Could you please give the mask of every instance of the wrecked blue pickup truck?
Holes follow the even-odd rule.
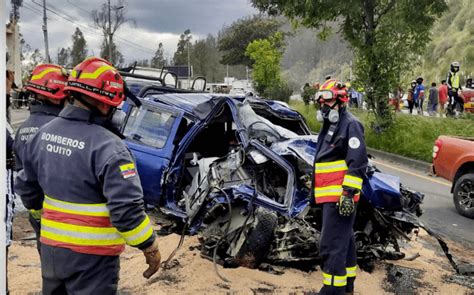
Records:
[[[147,206],[157,208],[188,234],[200,234],[202,256],[214,259],[226,266],[244,266],[255,268],[264,260],[274,263],[317,263],[321,223],[321,210],[311,202],[312,166],[317,137],[311,133],[302,116],[282,103],[251,97],[231,97],[201,93],[166,93],[149,95],[139,100],[143,103],[139,108],[130,104],[122,129],[126,143],[135,156]],[[371,164],[358,208],[355,228],[359,265],[370,271],[376,259],[399,259],[404,257],[398,246],[398,239],[407,238],[417,226],[417,216],[421,215],[420,205],[424,196],[402,186],[397,177],[381,173]]]

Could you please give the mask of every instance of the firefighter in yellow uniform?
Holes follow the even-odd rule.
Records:
[[[363,125],[345,108],[348,98],[345,86],[341,83],[334,80],[328,80],[321,86],[317,96],[321,107],[317,114],[317,119],[323,122],[323,126],[319,134],[314,164],[315,171],[314,178],[314,195],[316,204],[322,206],[323,217],[320,247],[320,255],[322,262],[323,286],[319,294],[353,294],[357,262],[353,228],[355,217],[356,204],[359,198],[368,163],[364,139]]]
[[[18,176],[15,188],[27,209],[42,210],[40,239],[43,286],[43,294],[116,294],[119,277],[119,257],[126,244],[142,249],[149,267],[143,274],[147,279],[158,270],[161,258],[152,224],[144,211],[143,192],[131,153],[122,141],[116,129],[111,126],[111,120],[116,108],[124,99],[124,84],[119,72],[103,59],[88,58],[73,69],[64,90],[71,94],[70,103],[60,113],[57,118],[41,128],[27,143],[24,151],[23,168]]]

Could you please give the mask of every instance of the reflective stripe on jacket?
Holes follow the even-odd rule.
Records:
[[[80,253],[103,255],[117,255],[123,251],[125,243],[143,250],[153,243],[155,237],[150,221],[144,210],[143,193],[132,155],[120,138],[102,126],[104,118],[99,117],[90,122],[91,115],[89,111],[73,106],[67,105],[56,119],[45,125],[26,143],[24,155],[24,169],[19,172],[15,188],[26,208],[30,210],[38,210],[43,209],[41,239],[43,243],[57,247],[67,248]]]
[[[344,108],[340,112],[340,118],[338,123],[332,124],[327,121],[325,121],[318,137],[314,166],[314,176],[313,183],[315,200],[317,204],[329,202],[338,202],[344,190],[350,190],[354,193],[354,201],[358,202],[360,195],[359,193],[362,188],[363,180],[365,177],[368,161],[365,146],[363,128],[360,122]]]
[[[337,202],[343,191],[343,186],[350,187],[360,191],[362,187],[362,178],[346,174],[348,169],[345,160],[340,160],[338,161],[319,163],[315,163],[315,183],[314,194],[316,199],[316,203]],[[359,201],[359,194],[354,195],[354,201]]]
[[[41,242],[53,246],[68,248],[76,252],[89,254],[102,255],[118,255],[123,252],[125,243],[134,246],[141,244],[152,236],[153,230],[148,216],[135,228],[126,232],[120,232],[111,224],[109,211],[104,203],[92,204],[83,204],[67,202],[56,199],[49,196],[45,196],[41,221]]]

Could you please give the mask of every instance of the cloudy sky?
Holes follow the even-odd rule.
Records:
[[[209,33],[216,34],[224,25],[228,25],[239,18],[257,13],[255,9],[251,7],[249,0],[128,0],[126,7],[126,17],[135,20],[136,24],[128,23],[122,26],[116,34],[115,40],[118,44],[126,62],[147,58],[151,58],[159,42],[163,42],[165,49],[165,54],[168,58],[172,56],[176,49],[176,45],[180,34],[189,27],[193,35],[194,40],[205,37]],[[93,27],[89,11],[99,8],[106,0],[47,0],[47,7],[53,11],[47,11],[48,17],[48,31],[50,56],[54,61],[59,47],[71,47],[71,36],[77,26],[81,29],[87,42],[90,55],[99,55],[102,38],[101,32]],[[23,0],[23,6],[20,10],[20,31],[29,45],[33,48],[38,48],[44,51],[42,24],[42,0]],[[10,1],[7,0],[7,13],[11,11]],[[119,0],[111,0],[112,5],[116,4]]]

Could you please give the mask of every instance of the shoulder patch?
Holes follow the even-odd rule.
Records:
[[[126,179],[131,177],[136,176],[136,172],[135,165],[134,163],[130,163],[122,165],[121,164],[120,168],[123,178]]]
[[[360,146],[360,140],[356,137],[351,137],[348,142],[350,148],[355,149],[359,148]]]

